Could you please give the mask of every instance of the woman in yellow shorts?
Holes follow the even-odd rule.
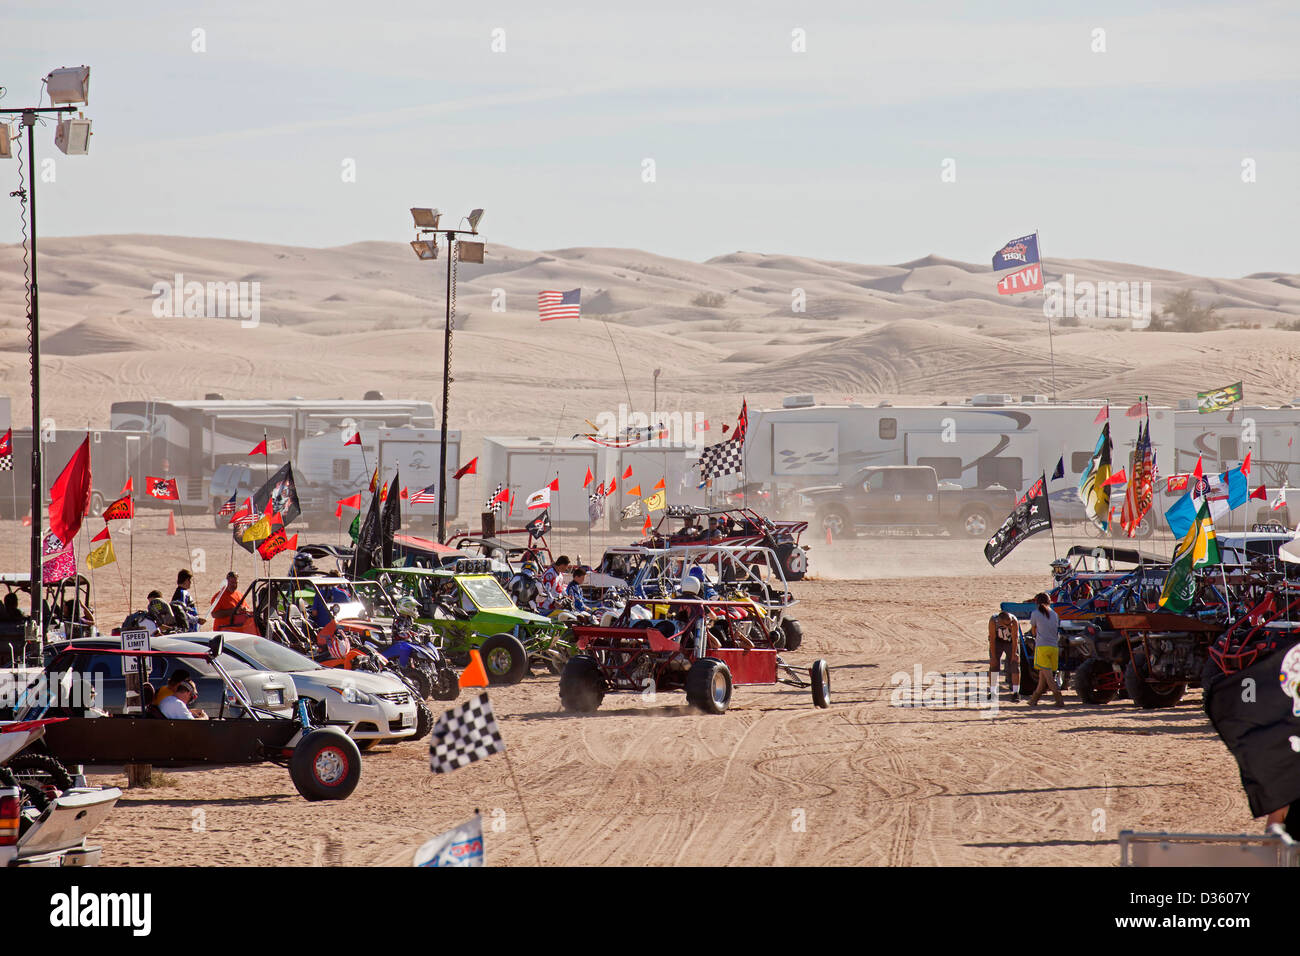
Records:
[[[1040,592],[1033,600],[1036,606],[1030,617],[1030,626],[1035,639],[1034,664],[1038,672],[1038,684],[1029,702],[1029,706],[1036,706],[1042,695],[1049,690],[1053,694],[1057,707],[1065,707],[1065,702],[1053,675],[1058,666],[1059,627],[1060,621],[1046,594]]]

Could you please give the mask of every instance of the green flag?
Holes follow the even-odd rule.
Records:
[[[351,523],[349,529],[349,533],[354,546],[359,538],[360,516],[359,511]]]
[[[1198,413],[1210,413],[1227,407],[1243,400],[1243,383],[1239,381],[1238,383],[1205,392],[1198,392]]]
[[[1197,589],[1193,569],[1222,562],[1213,523],[1206,500],[1202,500],[1196,519],[1175,549],[1170,569],[1165,579],[1159,604],[1163,608],[1174,613],[1184,613],[1191,605]]]

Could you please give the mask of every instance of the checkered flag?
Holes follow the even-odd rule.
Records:
[[[488,695],[484,693],[444,713],[432,730],[430,748],[431,771],[435,773],[448,773],[495,753],[505,751],[505,745],[494,716]]]
[[[11,453],[0,457],[0,471],[13,471],[13,459]]]
[[[707,480],[741,472],[743,468],[743,441],[733,439],[707,447],[700,456],[699,465],[703,478]]]
[[[500,496],[504,489],[503,483],[498,483],[494,492],[485,503],[483,507],[483,511],[497,513],[500,509],[504,502],[497,500]]]

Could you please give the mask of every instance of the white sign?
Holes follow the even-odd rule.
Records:
[[[149,632],[142,629],[121,632],[121,646],[123,651],[150,651]],[[123,674],[139,672],[138,664],[140,659],[136,657],[123,657]]]

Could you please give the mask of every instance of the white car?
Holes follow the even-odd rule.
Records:
[[[324,721],[345,729],[364,751],[378,742],[423,737],[430,731],[430,715],[426,706],[416,700],[405,683],[391,675],[324,667],[311,659],[274,641],[255,635],[225,632],[225,653],[257,668],[289,674],[299,697],[324,703]]]

